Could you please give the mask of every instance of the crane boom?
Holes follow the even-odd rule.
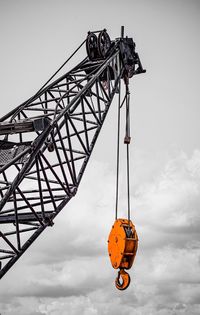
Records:
[[[88,56],[71,70],[42,88],[31,98],[0,119],[0,193],[1,197],[0,206],[0,279],[5,274],[41,233],[49,226],[53,225],[54,219],[76,193],[92,151],[114,96],[118,92],[120,79],[132,76],[139,73],[144,72],[133,42],[130,38],[119,38],[111,42],[105,30],[99,32],[98,46],[94,40],[96,32],[89,32],[86,42]]]

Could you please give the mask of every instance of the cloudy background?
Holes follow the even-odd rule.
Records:
[[[200,1],[190,0],[139,0],[104,0],[100,1],[94,0],[31,0],[0,0],[0,38],[1,42],[0,61],[1,111],[2,115],[34,94],[84,39],[88,30],[107,28],[112,39],[120,36],[120,26],[125,25],[125,33],[134,39],[142,61],[147,73],[133,78],[130,85],[131,93],[131,130],[132,134],[131,155],[131,200],[132,218],[135,223],[139,237],[139,248],[135,263],[130,272],[132,280],[130,287],[122,292],[116,290],[114,286],[116,271],[111,267],[107,254],[107,237],[114,219],[115,197],[115,152],[114,147],[116,143],[116,99],[113,104],[98,140],[78,193],[75,197],[56,219],[53,228],[48,228],[0,282],[0,315],[63,315],[67,314],[74,315],[113,315],[159,315],[200,314],[200,149],[199,136],[200,92],[199,85],[200,63],[199,59],[200,43]],[[121,169],[120,194],[120,214],[124,216],[126,209],[125,171]],[[122,166],[125,159],[122,153]]]

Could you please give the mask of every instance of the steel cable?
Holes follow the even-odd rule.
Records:
[[[117,160],[116,165],[117,163],[116,176],[116,201],[115,214],[115,218],[117,221],[118,212],[118,208],[119,190],[119,161],[120,149],[119,151],[120,145],[120,116],[121,98],[121,80],[119,80],[119,89],[118,106],[118,113],[117,130]]]
[[[119,177],[120,157],[120,126],[121,114],[120,112],[123,105],[126,100],[126,127],[125,142],[127,146],[126,153],[126,162],[127,170],[126,168],[127,182],[127,203],[128,207],[127,211],[127,215],[129,223],[130,223],[130,160],[129,156],[130,132],[130,108],[129,104],[130,98],[130,94],[129,89],[127,83],[126,86],[126,91],[125,96],[121,104],[121,81],[119,81],[119,88],[118,107],[117,128],[117,151],[116,172],[116,195],[115,216],[115,220],[117,220],[118,216],[118,211],[119,191]]]
[[[128,215],[128,220],[130,224],[130,169],[129,152],[129,146],[131,138],[130,135],[130,93],[129,88],[127,83],[126,86],[126,129],[125,142],[127,146],[126,155],[127,173],[127,201],[128,211],[127,209]]]
[[[37,97],[37,96],[56,75],[67,63],[76,53],[83,45],[86,41],[86,38],[78,47],[70,56],[58,69],[43,85],[31,98],[27,100],[27,102],[21,106],[19,108],[12,117],[11,120],[13,120],[22,109],[36,97]]]

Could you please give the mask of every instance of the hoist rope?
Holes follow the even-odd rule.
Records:
[[[128,220],[130,224],[130,174],[129,159],[129,144],[127,144],[127,195],[128,211]]]
[[[127,149],[126,151],[126,155],[127,173],[127,204],[128,208],[127,213],[128,211],[128,220],[130,224],[130,167],[129,156],[129,152],[130,136],[130,94],[128,84],[126,84],[126,132],[125,136]]]
[[[119,88],[118,107],[118,111],[117,116],[118,114],[117,121],[117,151],[116,172],[116,194],[115,215],[115,220],[117,220],[118,216],[118,212],[119,192],[119,177],[120,157],[120,133],[121,115],[120,111],[125,101],[126,101],[126,127],[125,142],[127,147],[126,150],[126,164],[127,170],[126,168],[127,184],[127,207],[128,205],[127,211],[127,215],[129,223],[130,223],[130,160],[129,156],[130,156],[129,152],[130,136],[130,108],[129,104],[130,98],[130,94],[128,86],[128,84],[126,84],[126,90],[124,98],[121,104],[121,81],[119,81]]]
[[[117,158],[116,179],[116,199],[115,216],[115,220],[117,220],[118,214],[118,209],[119,191],[119,166],[120,146],[120,116],[121,98],[121,80],[119,80],[119,88],[118,105],[118,113],[117,130]]]
[[[126,99],[126,93],[124,97],[124,98],[120,106],[121,109]]]

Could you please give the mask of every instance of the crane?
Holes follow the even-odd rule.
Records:
[[[1,197],[0,206],[0,279],[4,276],[20,257],[47,227],[54,225],[54,219],[76,193],[95,144],[115,94],[120,92],[120,81],[124,80],[127,87],[129,79],[133,76],[144,72],[139,56],[135,50],[135,44],[132,38],[124,37],[124,27],[121,27],[121,37],[111,40],[106,30],[88,32],[87,38],[81,44],[55,73],[34,95],[0,119],[0,193]],[[87,56],[69,71],[55,79],[56,76],[85,44]],[[126,139],[129,143],[129,134]]]

